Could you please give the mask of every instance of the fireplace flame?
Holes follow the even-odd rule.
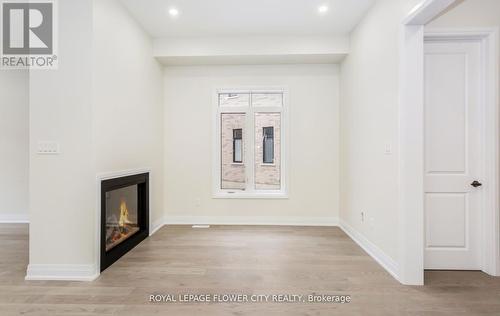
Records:
[[[119,224],[119,227],[123,227],[127,224],[129,224],[131,223],[128,218],[129,214],[129,213],[126,202],[125,200],[121,200],[120,207],[120,216],[118,224]]]
[[[120,213],[118,223],[117,220],[117,211],[116,207],[110,221],[106,225],[106,251],[108,251],[128,238],[140,230],[137,224],[129,220],[129,212],[125,198],[121,198],[119,206]]]

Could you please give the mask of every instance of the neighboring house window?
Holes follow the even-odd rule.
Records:
[[[216,136],[216,144],[218,148],[213,151],[217,154],[214,160],[214,196],[219,197],[286,197],[284,160],[286,115],[285,96],[284,91],[231,91],[225,90],[218,93]]]
[[[263,130],[263,163],[268,164],[273,164],[274,162],[274,127],[264,127]]]
[[[242,129],[233,129],[233,162],[236,163],[242,163],[243,152],[242,139]]]

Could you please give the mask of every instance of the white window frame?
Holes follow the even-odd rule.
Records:
[[[231,88],[215,89],[213,100],[213,148],[212,146],[213,157],[212,180],[213,178],[212,188],[213,198],[220,199],[288,199],[288,162],[289,120],[288,89],[284,87],[246,87],[244,88]],[[255,117],[255,113],[264,113],[281,113],[281,133],[280,138],[281,142],[280,147],[281,152],[280,185],[280,190],[256,190],[254,181],[255,177],[255,127],[254,123]],[[245,127],[243,131],[244,154],[243,159],[246,170],[246,190],[231,189],[221,189],[221,139],[220,135],[221,129],[221,113],[245,113]],[[275,106],[264,106],[252,107],[252,100],[250,95],[250,101],[248,106],[219,106],[219,94],[224,93],[247,93],[251,94],[264,93],[281,93],[283,96],[283,103],[281,107]]]

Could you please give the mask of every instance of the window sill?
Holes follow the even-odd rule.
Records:
[[[245,165],[242,161],[242,163],[233,162],[232,164],[231,162],[231,165],[236,166],[244,166]]]
[[[276,167],[276,163],[261,163],[260,166],[265,167]]]
[[[289,199],[287,192],[281,192],[283,191],[275,192],[255,192],[251,193],[243,192],[238,192],[230,193],[230,191],[220,191],[222,192],[217,192],[213,194],[213,199]]]

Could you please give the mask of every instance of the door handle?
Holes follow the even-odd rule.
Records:
[[[482,183],[478,182],[480,181],[475,180],[472,184],[471,182],[471,186],[475,187],[476,188],[482,186]]]

